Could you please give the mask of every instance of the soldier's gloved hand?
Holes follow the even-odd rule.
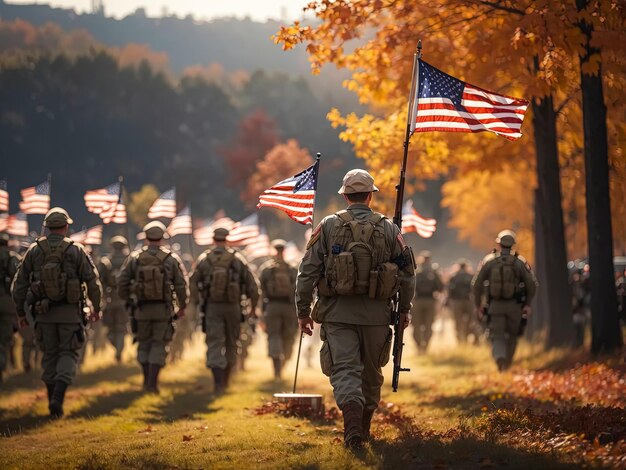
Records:
[[[532,310],[530,305],[525,305],[522,309],[522,314],[527,317],[530,316]]]
[[[482,321],[484,316],[484,312],[483,308],[479,307],[478,306],[475,310],[475,313],[479,321]]]
[[[405,329],[411,324],[412,318],[410,311],[406,311],[408,312],[404,312],[404,320],[403,329]]]
[[[176,314],[176,318],[179,319],[180,319],[184,318],[186,313],[185,312],[185,308],[179,308],[179,309]]]
[[[26,317],[24,315],[23,317],[19,317],[18,324],[18,325],[20,329],[27,328],[29,325],[29,323]]]
[[[313,333],[314,323],[311,317],[309,316],[310,317],[303,318],[299,318],[298,321],[300,329],[301,332],[306,334],[310,336],[312,336]]]

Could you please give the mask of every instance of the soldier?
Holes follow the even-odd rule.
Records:
[[[166,227],[160,222],[154,221],[147,224],[143,229],[147,245],[128,256],[117,278],[118,293],[121,299],[131,306],[131,320],[138,347],[137,359],[141,366],[144,378],[143,387],[146,392],[159,393],[158,382],[159,373],[165,365],[168,352],[168,345],[172,340],[175,328],[173,323],[175,319],[184,317],[188,296],[188,288],[184,266],[178,256],[162,246],[164,238],[167,238]]]
[[[473,320],[472,316],[473,310],[471,299],[470,300],[472,275],[468,270],[468,266],[469,262],[465,259],[461,259],[457,261],[458,269],[450,279],[448,285],[448,294],[449,304],[454,316],[457,335],[457,339],[459,343],[466,343],[468,336],[473,330]]]
[[[32,297],[29,301],[35,321],[35,334],[37,342],[43,353],[42,365],[43,369],[42,378],[47,388],[50,415],[54,418],[62,417],[65,393],[76,374],[79,351],[85,343],[84,312],[86,300],[85,291],[93,307],[89,320],[98,321],[100,316],[102,289],[94,263],[80,244],[75,243],[67,236],[72,220],[64,209],[56,207],[49,210],[44,219],[44,225],[49,229],[49,235],[38,239],[27,251],[15,277],[12,288],[12,293],[21,327],[29,326],[24,307],[30,290]]]
[[[496,242],[499,246],[499,252],[495,250],[484,258],[477,273],[472,281],[472,289],[477,315],[480,321],[486,314],[489,326],[490,336],[492,343],[492,355],[497,365],[499,371],[504,371],[511,366],[519,335],[523,332],[524,323],[531,312],[530,304],[536,292],[537,282],[528,262],[511,249],[515,243],[516,234],[510,230],[504,230],[498,234]],[[485,295],[487,306],[482,304]]]
[[[107,329],[107,337],[109,341],[115,349],[115,358],[118,363],[121,363],[125,339],[127,333],[128,317],[126,306],[124,301],[119,296],[117,290],[117,277],[125,261],[129,254],[128,243],[125,237],[121,236],[115,236],[109,241],[113,251],[109,256],[105,256],[101,258],[98,268],[105,295],[105,305],[104,309],[103,322]]]
[[[434,294],[443,291],[443,283],[439,274],[433,267],[431,260],[432,256],[430,252],[425,250],[420,253],[420,263],[415,274],[415,298],[413,304],[412,314],[413,318],[413,334],[420,353],[425,353],[428,347],[432,334],[432,327],[436,312],[436,300]]]
[[[347,208],[325,218],[313,232],[299,268],[296,287],[296,301],[300,330],[311,336],[314,321],[321,323],[321,337],[323,344],[320,354],[322,370],[330,379],[336,401],[343,414],[344,422],[344,443],[348,448],[357,449],[370,437],[371,418],[380,400],[381,389],[384,379],[381,368],[389,362],[392,338],[391,321],[391,300],[400,289],[400,311],[407,314],[406,328],[410,320],[409,314],[414,286],[414,267],[411,253],[397,227],[384,216],[370,209],[373,193],[378,190],[371,175],[364,170],[354,169],[346,174],[339,192],[348,204]],[[319,298],[311,313],[314,290],[317,286]]]
[[[272,242],[272,246],[276,251],[275,258],[267,261],[260,267],[260,282],[263,295],[263,316],[268,337],[268,355],[272,358],[274,369],[274,379],[280,379],[283,365],[291,357],[298,326],[295,310],[294,299],[297,270],[284,260],[284,251],[286,244],[285,240],[277,239]]]
[[[3,380],[3,374],[7,365],[7,361],[12,344],[13,335],[16,329],[16,312],[15,305],[11,298],[10,286],[18,267],[20,260],[19,255],[9,249],[8,245],[9,239],[9,235],[5,233],[0,233],[0,385]]]
[[[206,365],[213,373],[215,393],[223,393],[228,385],[231,374],[237,363],[237,351],[242,319],[241,296],[245,295],[250,303],[250,316],[254,318],[259,297],[258,284],[245,259],[233,249],[227,247],[228,229],[218,227],[214,232],[215,248],[207,250],[199,256],[191,281],[197,288],[200,299],[199,308],[207,343]]]

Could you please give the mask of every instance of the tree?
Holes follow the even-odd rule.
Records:
[[[127,204],[127,211],[129,219],[139,227],[143,227],[148,221],[147,213],[150,207],[159,196],[160,193],[154,184],[144,184],[139,191],[130,193],[129,197],[130,199]]]

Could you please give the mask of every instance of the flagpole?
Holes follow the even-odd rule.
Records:
[[[196,258],[195,253],[194,245],[195,245],[193,237],[193,219],[191,215],[191,207],[188,203],[190,220],[191,220],[192,231],[189,235],[189,245],[190,253],[192,257],[192,265]]]
[[[129,219],[127,199],[124,195],[124,179],[122,175],[118,176],[119,189],[119,193],[118,204],[120,200],[124,204],[126,211],[126,223],[125,223],[127,235],[128,247],[130,252],[134,251],[133,250],[134,244],[131,240],[131,232],[129,223]],[[117,212],[117,206],[114,211]]]
[[[49,172],[47,178],[48,188],[49,192],[50,206],[51,204],[51,191],[52,185],[51,187],[52,177],[51,172]],[[41,231],[40,233],[40,237],[43,237],[45,232],[45,215],[44,217],[44,221],[42,221]]]
[[[316,163],[315,161],[316,168],[314,193],[313,204],[313,209],[311,219],[311,225],[314,229],[314,219],[316,202],[317,190],[317,185],[319,174],[319,168],[321,156],[321,152],[317,152],[316,157]],[[301,331],[300,336],[298,350],[296,366],[294,379],[292,393],[295,394],[296,390],[297,382],[299,367],[301,352],[303,338],[305,333]]]

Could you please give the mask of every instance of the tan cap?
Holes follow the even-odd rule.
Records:
[[[516,233],[509,229],[501,231],[498,235],[496,239],[496,243],[500,244],[502,247],[509,248],[513,246],[516,242]]]
[[[115,247],[124,247],[128,246],[128,242],[126,238],[120,235],[115,236],[110,239],[110,244]]]
[[[48,228],[60,228],[73,223],[73,221],[65,209],[58,207],[54,207],[48,211],[44,218],[44,226]]]
[[[214,229],[213,237],[214,241],[225,241],[227,237],[229,234],[229,230],[225,228],[221,227]]]
[[[287,243],[285,240],[281,239],[276,239],[271,242],[271,246],[276,249],[283,249],[286,247]]]
[[[360,169],[354,169],[347,172],[343,179],[343,184],[337,193],[342,194],[349,194],[371,192],[379,191],[378,189],[374,184],[374,179],[367,171]]]
[[[170,238],[167,234],[165,225],[159,221],[152,221],[145,225],[143,229],[146,238],[151,241],[158,241],[164,238]]]

